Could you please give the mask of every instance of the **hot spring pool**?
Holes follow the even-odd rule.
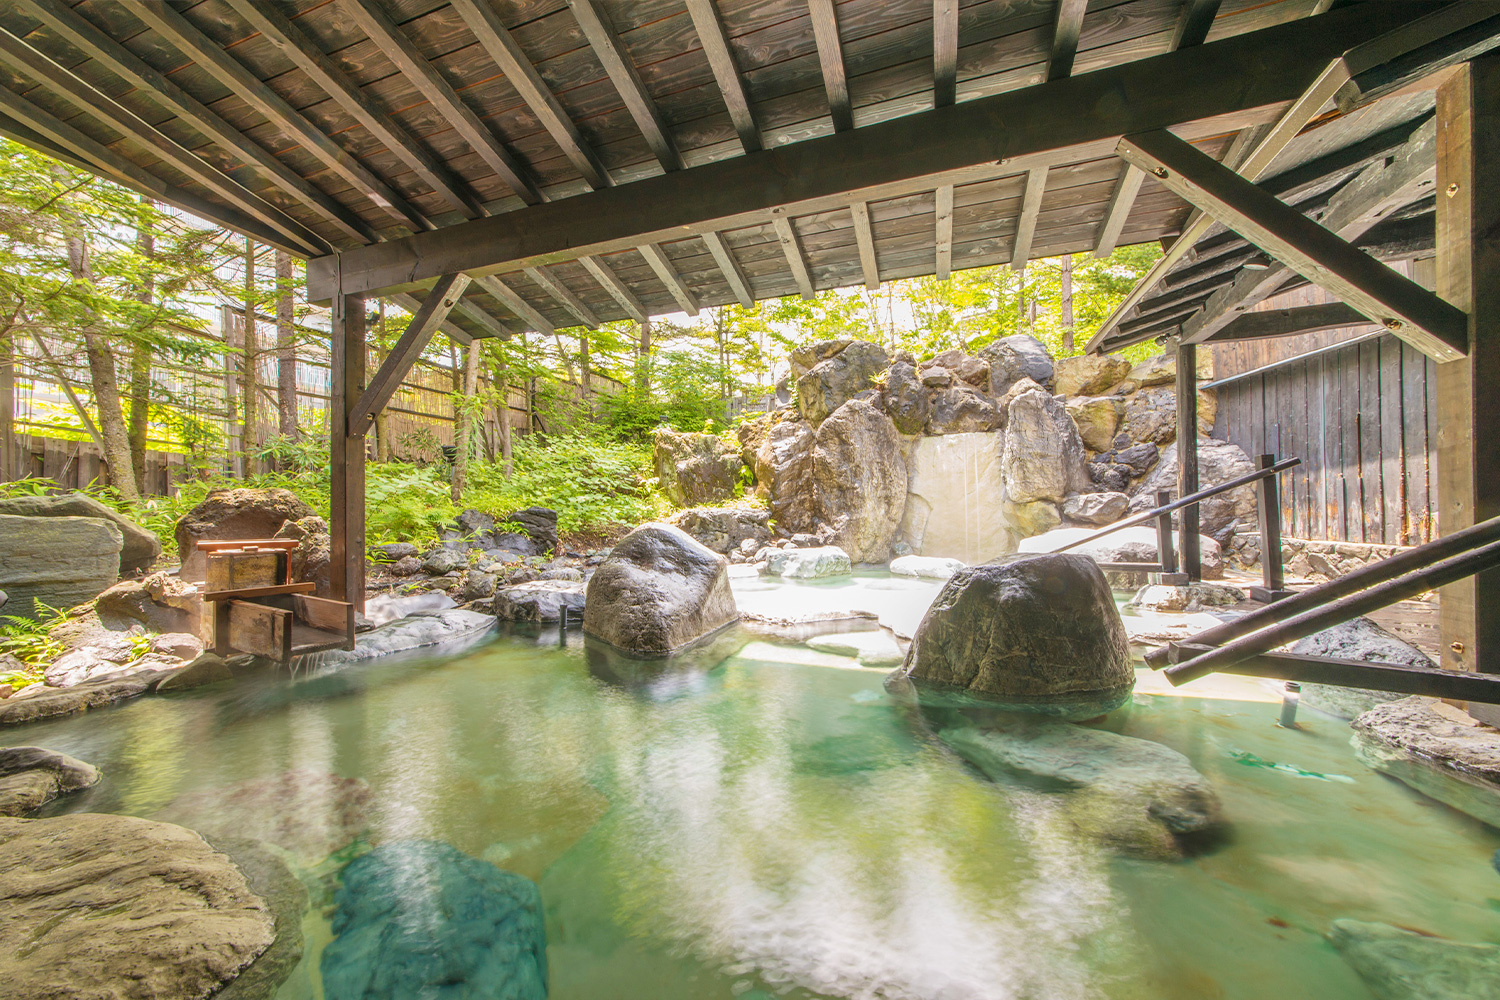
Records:
[[[1302,732],[1276,728],[1277,705],[1252,682],[1210,690],[1259,700],[1138,694],[1108,727],[1179,750],[1218,788],[1229,831],[1211,851],[1174,864],[1125,859],[1071,833],[1054,792],[995,785],[964,765],[882,692],[883,670],[740,629],[743,648],[710,671],[631,688],[592,672],[579,635],[559,649],[555,630],[505,633],[469,650],[372,662],[289,683],[283,674],[198,693],[151,698],[9,733],[7,742],[47,746],[98,765],[104,780],[52,808],[201,821],[274,842],[310,871],[355,833],[370,841],[435,839],[538,881],[545,904],[551,984],[555,1000],[700,1000],[773,996],[949,1000],[1369,998],[1368,990],[1322,936],[1336,917],[1383,921],[1468,942],[1500,936],[1500,877],[1491,865],[1500,834],[1368,770],[1352,754],[1347,724],[1304,711]],[[331,936],[326,907],[314,906],[303,921],[308,951],[278,998],[319,998],[318,955]]]

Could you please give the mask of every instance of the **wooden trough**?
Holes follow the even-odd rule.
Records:
[[[299,655],[335,648],[354,649],[354,604],[312,596],[315,584],[291,582],[290,553],[298,543],[289,539],[255,539],[227,541],[199,541],[196,547],[205,554],[206,567],[204,601],[212,604],[214,627],[213,651],[223,656],[247,652],[284,663]]]

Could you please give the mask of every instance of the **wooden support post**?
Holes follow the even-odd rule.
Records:
[[[1199,492],[1197,441],[1198,434],[1197,347],[1191,344],[1178,346],[1176,354],[1176,395],[1178,462],[1178,490],[1181,497]],[[1200,543],[1200,506],[1192,505],[1183,509],[1179,515],[1180,541],[1183,569],[1190,581],[1199,582],[1202,578]]]
[[[1158,561],[1160,565],[1160,573],[1159,582],[1164,585],[1181,585],[1187,582],[1186,576],[1178,570],[1171,520],[1172,511],[1163,511],[1157,518],[1158,550]],[[1169,504],[1173,501],[1172,492],[1165,490],[1158,490],[1156,494],[1156,506],[1161,507]]]
[[[1261,480],[1259,484],[1259,509],[1258,513],[1263,581],[1263,586],[1250,588],[1251,598],[1259,602],[1269,604],[1291,596],[1291,592],[1285,589],[1282,550],[1279,480],[1273,475]],[[1268,469],[1275,465],[1275,455],[1261,455],[1258,459],[1258,469]]]
[[[330,581],[332,598],[353,604],[357,611],[364,611],[365,545],[365,437],[348,433],[349,422],[365,383],[365,301],[361,295],[336,296],[331,335],[331,391],[329,404],[331,499]]]
[[[1500,383],[1500,241],[1495,240],[1500,215],[1500,56],[1487,55],[1462,66],[1438,90],[1437,203],[1437,293],[1467,315],[1467,357],[1437,365],[1439,526],[1444,536],[1500,514],[1500,409],[1494,405],[1494,387]],[[1493,569],[1450,585],[1441,591],[1442,667],[1500,674],[1500,569]],[[1490,708],[1477,717],[1492,724],[1500,720],[1500,713]]]

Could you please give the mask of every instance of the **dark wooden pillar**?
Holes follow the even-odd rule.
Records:
[[[331,338],[331,396],[329,404],[331,493],[330,581],[333,599],[351,602],[359,612],[364,610],[365,553],[365,436],[348,434],[350,417],[365,384],[365,304],[362,296],[335,296]]]
[[[1500,514],[1500,409],[1494,396],[1500,383],[1500,56],[1488,55],[1458,68],[1438,92],[1437,169],[1437,289],[1439,295],[1468,314],[1468,357],[1437,365],[1439,529],[1445,535]],[[1500,673],[1500,570],[1493,570],[1441,589],[1442,666],[1451,669]],[[1486,706],[1482,718],[1497,711]]]
[[[1196,344],[1184,344],[1176,348],[1176,401],[1178,457],[1178,496],[1187,496],[1199,490],[1198,454],[1196,445],[1198,412]],[[1199,506],[1191,505],[1179,511],[1179,546],[1182,568],[1190,580],[1196,582],[1202,579]]]

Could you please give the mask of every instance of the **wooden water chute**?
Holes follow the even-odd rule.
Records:
[[[205,554],[206,567],[203,600],[213,606],[214,651],[223,657],[245,652],[285,663],[296,656],[328,649],[354,649],[355,632],[353,603],[316,597],[313,582],[291,582],[290,553],[298,543],[290,538],[197,542],[197,548]]]

